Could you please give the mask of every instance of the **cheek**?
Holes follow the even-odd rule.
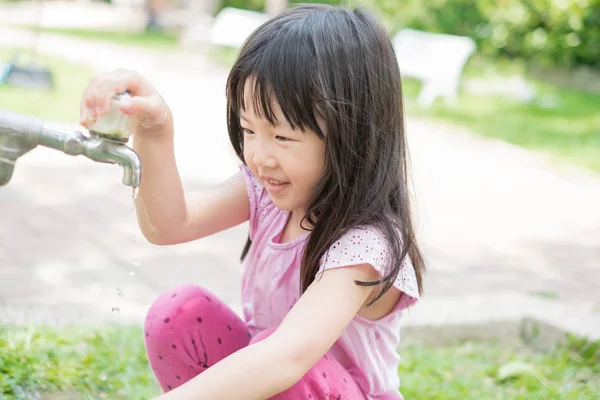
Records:
[[[245,145],[243,154],[244,160],[247,166],[253,174],[257,177],[258,177],[258,172],[253,160],[254,160],[254,152],[251,146],[246,146]]]
[[[321,179],[324,173],[324,159],[318,152],[312,157],[297,158],[293,169],[297,178],[302,182],[303,190],[312,191],[316,185]]]
[[[315,160],[313,164],[311,164],[311,166],[308,172],[310,175],[310,182],[311,188],[314,188],[321,179],[323,176],[324,172],[323,161],[321,160]]]
[[[314,156],[307,162],[308,170],[312,177],[314,183],[318,182],[322,177],[324,173],[325,167],[325,147],[323,143],[318,143],[318,145],[314,146],[313,151],[310,153]]]
[[[243,156],[246,163],[249,167],[251,165],[253,158],[253,154],[254,154],[250,146],[246,144],[245,143],[243,150]]]

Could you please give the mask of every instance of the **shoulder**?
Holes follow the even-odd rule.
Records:
[[[401,268],[394,282],[394,286],[411,298],[411,304],[419,298],[419,294],[415,271],[411,261],[408,255],[401,260],[392,258],[389,244],[385,234],[378,228],[371,226],[363,226],[351,229],[331,245],[320,260],[319,271],[321,272],[327,269],[345,267],[363,264],[370,264],[382,277],[393,266],[400,264]]]

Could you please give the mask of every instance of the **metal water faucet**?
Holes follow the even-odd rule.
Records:
[[[56,127],[48,124],[39,118],[0,109],[0,186],[6,185],[10,181],[17,159],[39,145],[55,149],[72,156],[82,155],[94,161],[102,163],[120,164],[124,171],[122,184],[136,188],[140,185],[141,178],[141,162],[135,151],[126,145],[127,139],[121,139],[108,135],[104,135],[91,131],[86,135],[81,131]]]

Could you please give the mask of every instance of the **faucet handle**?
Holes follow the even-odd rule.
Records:
[[[110,100],[110,108],[107,114],[102,116],[98,117],[96,121],[90,124],[88,128],[90,132],[100,137],[119,142],[127,142],[130,136],[133,135],[137,127],[139,120],[137,116],[129,115],[122,112],[119,108],[119,102],[123,99],[128,99],[131,97],[129,92],[125,90],[125,92],[117,94]]]

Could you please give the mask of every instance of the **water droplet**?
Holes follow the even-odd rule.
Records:
[[[124,294],[120,288],[116,288],[117,295],[119,298],[123,298],[124,296]]]
[[[133,264],[135,267],[139,267],[140,263],[139,260],[135,260],[134,259]],[[134,273],[130,273],[131,275]]]
[[[107,377],[106,376],[105,372],[102,372],[100,375],[100,379],[101,381],[105,381]]]
[[[113,313],[117,315],[120,313],[120,308],[118,307],[113,307],[111,311]]]
[[[134,276],[134,272],[132,271],[130,272],[129,273],[130,276]]]

